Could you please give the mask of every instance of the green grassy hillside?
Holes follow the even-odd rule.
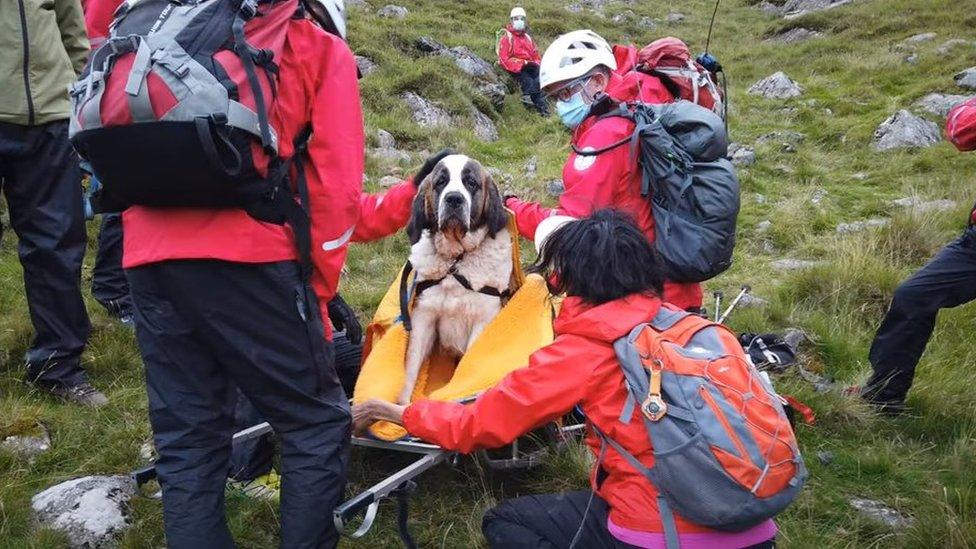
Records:
[[[710,49],[722,60],[730,79],[732,141],[755,148],[757,163],[739,170],[744,192],[739,244],[733,269],[707,284],[707,291],[733,292],[748,283],[769,305],[739,311],[730,324],[739,331],[778,331],[797,326],[812,335],[803,360],[805,368],[836,380],[836,387],[862,380],[869,370],[866,355],[873,333],[898,282],[959,233],[974,196],[972,180],[976,158],[959,154],[945,142],[917,151],[874,152],[871,143],[875,127],[900,108],[922,113],[912,103],[930,92],[965,94],[952,83],[954,73],[976,64],[976,0],[857,0],[849,5],[788,20],[758,9],[750,0],[726,0],[719,11]],[[976,305],[944,312],[909,399],[912,413],[897,419],[879,418],[833,391],[822,395],[793,371],[778,378],[778,387],[813,406],[818,416],[815,426],[801,426],[797,432],[812,475],[801,497],[780,519],[782,547],[974,547],[976,536]],[[350,8],[350,43],[379,66],[361,81],[371,148],[379,128],[394,134],[399,148],[414,154],[408,162],[369,157],[369,188],[377,191],[382,176],[414,170],[426,152],[453,145],[500,171],[497,178],[507,192],[552,202],[545,184],[559,177],[569,138],[555,118],[545,120],[525,110],[511,91],[498,111],[448,56],[424,56],[415,42],[426,35],[451,47],[464,45],[493,62],[495,31],[504,23],[511,5],[485,1],[402,1],[410,13],[402,20],[376,16],[380,4],[372,0],[369,6]],[[59,547],[62,538],[32,525],[28,498],[51,484],[81,475],[126,473],[140,464],[139,447],[149,436],[141,363],[130,331],[114,325],[90,299],[94,330],[85,362],[96,386],[107,393],[112,403],[97,413],[59,404],[22,386],[22,357],[31,336],[13,233],[6,233],[0,251],[0,439],[40,420],[49,428],[54,448],[30,464],[0,451],[0,547]],[[423,477],[413,505],[412,527],[423,547],[478,547],[482,511],[504,497],[585,486],[586,454],[577,449],[537,470],[513,475],[491,475],[469,460],[459,468],[442,467]],[[702,49],[713,4],[706,0],[607,2],[600,16],[585,1],[582,13],[570,13],[561,2],[524,1],[536,40],[543,46],[560,33],[588,26],[615,42],[631,40],[643,43],[668,34],[684,38],[696,52]],[[406,238],[352,248],[343,292],[367,319],[406,255]],[[235,537],[242,547],[269,547],[277,542],[277,519],[275,507],[236,496],[229,499],[228,512]],[[122,540],[122,547],[162,547],[163,543],[159,500],[136,498],[133,527]],[[399,95],[409,90],[438,103],[458,121],[438,130],[416,125]],[[853,496],[879,500],[914,519],[912,527],[896,531],[863,518],[848,502]],[[360,488],[406,462],[402,457],[355,451],[351,488]],[[745,94],[755,81],[782,69],[805,89],[800,98],[775,101]],[[374,532],[347,547],[381,547],[395,545],[394,504],[385,504]],[[944,211],[918,213],[892,204],[891,200],[916,195],[925,200],[950,199],[957,204]],[[486,113],[498,127],[499,140],[481,143],[471,130],[470,107]],[[820,31],[822,36],[794,44],[769,43],[765,39],[795,27]],[[879,217],[892,219],[880,229],[838,234],[837,224]],[[813,260],[815,267],[796,271],[777,271],[770,263],[785,258]],[[939,35],[914,46],[914,55],[898,45],[907,37],[928,31]],[[802,140],[781,136],[756,143],[770,132],[802,132]],[[940,46],[954,37],[970,41],[942,54]],[[686,15],[681,23],[663,22],[673,10]],[[641,17],[659,20],[655,29],[641,28]],[[818,451],[834,454],[828,465],[817,459]],[[528,175],[524,166],[534,157],[538,170]],[[86,279],[94,259],[94,247],[86,262]]]

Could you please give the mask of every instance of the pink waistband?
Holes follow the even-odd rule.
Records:
[[[774,521],[770,519],[758,525],[742,532],[718,532],[678,534],[681,549],[712,549],[716,547],[721,547],[729,549],[738,549],[747,547],[767,541],[775,537],[778,530]],[[608,518],[608,529],[615,538],[625,543],[645,549],[666,549],[666,542],[664,534],[629,529],[616,525]]]

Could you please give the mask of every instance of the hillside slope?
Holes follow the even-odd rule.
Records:
[[[768,2],[765,11],[750,0],[726,0],[720,8],[711,43],[730,76],[732,141],[754,149],[756,163],[740,169],[744,200],[735,266],[706,287],[732,294],[745,283],[769,303],[737,312],[730,324],[739,331],[768,332],[798,326],[811,336],[803,358],[804,368],[835,381],[834,389],[862,379],[870,369],[865,356],[874,331],[897,283],[960,232],[973,197],[974,157],[959,154],[944,142],[917,150],[875,151],[871,144],[876,126],[902,108],[942,125],[942,118],[914,105],[929,93],[968,94],[952,82],[954,73],[976,64],[976,0],[856,0],[840,7],[786,19]],[[812,476],[801,498],[781,519],[781,547],[976,547],[976,368],[976,305],[945,312],[919,371],[907,417],[881,420],[833,391],[822,393],[792,370],[776,380],[780,389],[812,405],[818,416],[815,426],[800,426],[798,433]],[[492,63],[496,30],[504,23],[511,5],[483,0],[400,1],[409,13],[402,19],[377,16],[381,3],[350,7],[350,43],[376,66],[361,82],[371,149],[381,145],[377,130],[390,132],[400,153],[371,153],[368,162],[368,187],[379,191],[383,175],[411,173],[429,152],[453,145],[493,167],[504,191],[548,201],[568,150],[568,136],[555,118],[544,120],[522,108],[512,86],[500,110],[491,102],[492,87],[462,71],[451,55],[424,54],[417,41],[427,36],[450,48],[463,46]],[[0,547],[59,547],[62,538],[32,525],[28,498],[51,484],[85,474],[122,474],[140,465],[139,447],[149,436],[141,363],[130,332],[111,323],[93,301],[89,301],[95,327],[86,361],[96,386],[105,390],[112,403],[95,413],[57,404],[21,385],[22,356],[31,336],[13,233],[6,233],[0,249],[0,440],[40,421],[49,428],[54,447],[31,464],[0,451]],[[414,500],[411,524],[422,547],[471,547],[480,545],[480,513],[503,497],[585,486],[585,456],[578,449],[533,472],[492,476],[470,462],[458,469],[443,467],[424,477]],[[703,0],[646,1],[585,0],[572,12],[559,1],[524,1],[535,39],[543,46],[559,33],[588,26],[612,41],[647,41],[671,34],[685,39],[696,53],[703,48],[713,3]],[[406,238],[353,247],[342,291],[366,318],[375,307],[406,254]],[[276,508],[237,496],[228,499],[231,527],[241,547],[269,547],[276,543]],[[136,498],[132,526],[121,542],[124,548],[163,546],[159,500]],[[745,93],[755,81],[782,70],[804,89],[798,98],[774,101]],[[401,457],[356,451],[351,490],[406,462]],[[848,503],[856,497],[881,501],[912,520],[911,526],[895,530],[865,518]],[[402,95],[408,92],[437,103],[447,118],[440,128],[417,125]],[[372,534],[348,547],[382,547],[395,545],[394,505],[388,504]],[[766,40],[799,27],[820,35],[794,43]],[[907,197],[939,202],[932,209],[900,207],[891,201]],[[475,134],[473,109],[494,121],[498,139],[484,126]],[[838,224],[882,218],[879,228],[849,231]],[[781,259],[812,260],[805,269],[782,270]],[[94,259],[94,247],[86,261],[86,278]],[[905,42],[925,32],[936,36]]]

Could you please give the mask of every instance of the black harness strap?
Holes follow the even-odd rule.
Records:
[[[252,89],[254,97],[261,135],[262,146],[268,151],[274,150],[264,93],[260,85],[255,68],[254,57],[260,54],[249,45],[245,37],[244,28],[246,22],[257,14],[257,7],[254,0],[242,0],[239,13],[232,25],[234,40],[234,50],[242,60],[249,85]]]

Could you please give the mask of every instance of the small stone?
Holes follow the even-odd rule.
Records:
[[[389,188],[397,185],[403,181],[402,178],[395,176],[391,175],[387,175],[380,178],[378,185],[382,188]]]
[[[801,87],[784,73],[780,71],[757,82],[748,89],[747,93],[773,99],[785,99],[800,96],[803,91]]]
[[[819,461],[823,465],[829,465],[834,462],[835,456],[832,452],[828,451],[817,451],[816,455]]]
[[[495,125],[489,117],[472,106],[470,110],[474,125],[474,132],[476,137],[483,142],[493,142],[499,139],[498,131]]]
[[[905,62],[909,64],[913,65],[917,64],[918,60],[918,58],[917,54],[912,54],[905,57]]]
[[[807,342],[811,341],[810,337],[804,331],[797,328],[788,328],[785,332],[783,338],[785,343],[797,354],[800,350],[802,345]]]
[[[804,133],[796,131],[775,131],[763,135],[758,138],[756,142],[757,145],[765,145],[771,143],[785,143],[795,145],[797,145],[805,141],[806,137]]]
[[[781,271],[792,271],[810,269],[818,266],[822,263],[815,261],[788,258],[772,261],[770,265],[774,270]]]
[[[853,174],[852,173],[851,178],[858,181],[862,181],[866,180],[870,177],[867,173],[863,172],[857,172]]]
[[[374,72],[379,68],[377,64],[369,58],[364,56],[359,55],[355,55],[355,60],[360,74],[364,77]]]
[[[940,55],[947,55],[955,49],[959,47],[966,46],[972,46],[974,43],[967,40],[956,38],[958,39],[951,39],[942,44],[936,51]]]
[[[930,93],[917,101],[914,105],[918,108],[926,111],[932,114],[945,118],[954,106],[969,99],[974,96],[935,93]]]
[[[862,516],[870,520],[883,524],[888,527],[895,529],[904,529],[912,526],[914,520],[910,517],[906,516],[891,508],[879,501],[861,498],[853,498],[848,501],[852,507],[860,512]]]
[[[679,12],[671,12],[665,18],[666,23],[674,24],[681,23],[685,20],[686,16]]]
[[[379,148],[388,149],[396,149],[396,142],[394,136],[390,133],[382,129],[376,130],[376,135],[377,141]]]
[[[890,225],[891,220],[887,218],[872,218],[870,219],[848,223],[841,223],[837,225],[836,230],[837,234],[848,234],[860,232],[869,229],[884,227]]]
[[[761,253],[768,255],[776,255],[779,251],[776,247],[774,243],[769,239],[763,239],[761,243]]]
[[[408,152],[391,148],[372,148],[368,150],[368,156],[387,163],[393,163],[408,162],[413,158]]]
[[[448,49],[445,45],[430,37],[425,36],[417,39],[416,46],[421,52],[428,53],[437,53]]]
[[[828,191],[821,188],[819,188],[814,190],[810,200],[814,205],[819,205],[828,194]]]
[[[368,4],[363,0],[346,0],[345,5],[349,7],[362,8],[368,8]]]
[[[8,452],[28,461],[29,463],[33,463],[37,457],[51,449],[51,442],[49,434],[46,428],[42,424],[37,424],[35,429],[31,432],[18,435],[7,436],[0,444],[0,450]]]
[[[562,179],[556,179],[548,182],[545,187],[548,194],[555,197],[562,195],[565,190],[564,184]]]
[[[127,476],[89,476],[63,482],[40,492],[31,499],[31,506],[41,525],[64,533],[71,548],[97,548],[113,546],[115,541],[131,523],[129,502],[135,491],[134,482]]]
[[[739,301],[739,307],[746,308],[763,308],[769,306],[769,301],[763,298],[750,293],[745,293]]]
[[[757,234],[763,234],[767,232],[771,229],[773,224],[770,220],[764,220],[757,224],[756,229]]]
[[[936,124],[915,115],[906,110],[900,110],[882,123],[874,133],[874,148],[878,151],[884,151],[901,148],[916,148],[927,147],[938,143],[941,139],[939,128]]]
[[[954,77],[954,81],[958,86],[970,89],[976,89],[976,67],[972,67],[958,73]]]
[[[571,13],[579,14],[583,12],[583,6],[577,3],[573,3],[568,5],[563,8]]]
[[[766,42],[787,44],[791,44],[800,42],[815,38],[821,37],[823,33],[801,27],[795,27],[766,39]]]
[[[734,166],[741,167],[749,166],[755,164],[757,159],[755,151],[750,147],[740,147],[731,154],[731,161]]]
[[[154,459],[155,455],[155,450],[153,441],[145,441],[140,447],[139,454],[140,459],[145,462],[148,462]]]
[[[538,162],[537,157],[533,156],[525,163],[524,170],[527,177],[533,177],[536,175]]]
[[[754,199],[757,204],[765,204],[767,200],[765,196],[759,193],[755,193],[754,195]]]
[[[652,30],[658,27],[656,23],[651,17],[645,16],[640,19],[638,23],[638,27],[644,30]]]
[[[930,201],[924,201],[916,196],[912,196],[892,201],[893,205],[912,209],[914,213],[919,214],[943,212],[953,210],[957,207],[957,203],[953,200],[941,199]]]
[[[624,10],[626,11],[617,14],[612,17],[611,21],[616,24],[623,24],[629,21],[636,19],[636,14],[631,10]]]
[[[390,4],[385,6],[377,11],[377,15],[381,17],[387,18],[404,19],[408,14],[407,8],[400,6]]]
[[[417,124],[425,128],[446,127],[451,125],[452,119],[450,115],[444,110],[430,101],[412,92],[404,92],[400,97],[407,105],[411,111],[414,119]]]
[[[793,144],[789,143],[783,143],[781,146],[781,152],[790,154],[798,152],[796,148]]]

